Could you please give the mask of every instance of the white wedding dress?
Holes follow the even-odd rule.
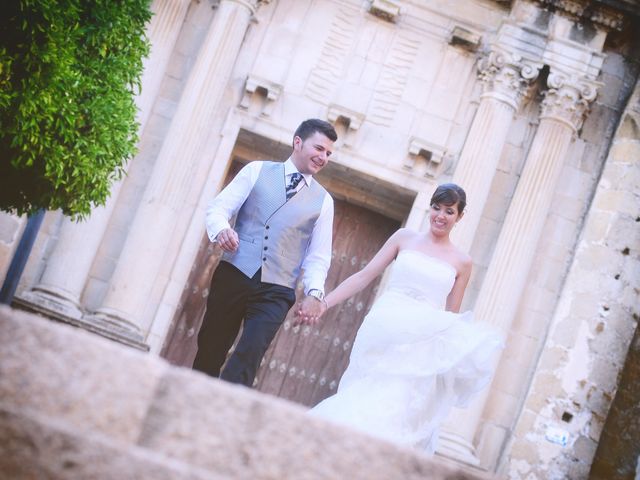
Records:
[[[412,446],[431,453],[435,450],[439,425],[453,406],[464,407],[472,397],[488,384],[493,373],[494,353],[503,346],[502,338],[494,329],[485,324],[474,322],[470,312],[455,314],[444,310],[446,299],[454,283],[456,272],[451,265],[444,261],[415,250],[401,250],[392,266],[386,290],[377,300],[364,320],[357,334],[350,357],[350,363],[340,382],[337,393],[321,402],[311,410],[312,414],[406,446]]]

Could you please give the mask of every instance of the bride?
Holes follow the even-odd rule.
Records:
[[[452,244],[449,238],[450,231],[463,216],[466,199],[465,190],[454,184],[442,184],[431,197],[428,232],[420,233],[402,228],[392,235],[365,268],[349,277],[325,297],[322,313],[363,289],[393,262],[385,291],[375,302],[358,331],[350,357],[350,363],[341,380],[336,394],[321,402],[311,410],[312,414],[346,425],[403,445],[416,447],[431,453],[435,450],[439,425],[452,406],[465,406],[473,396],[489,383],[492,373],[494,353],[503,346],[501,337],[488,326],[474,321],[470,312],[458,314],[473,265],[470,257]]]

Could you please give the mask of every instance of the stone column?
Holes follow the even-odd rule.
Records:
[[[94,321],[105,323],[140,341],[144,340],[149,330],[152,314],[144,315],[145,308],[162,265],[174,260],[165,256],[173,236],[181,236],[176,228],[182,206],[192,189],[201,184],[203,180],[193,176],[203,162],[207,163],[211,160],[204,157],[211,121],[222,99],[245,34],[258,1],[222,0],[220,4],[192,69],[166,139],[159,154],[141,203],[135,216],[102,305],[95,314]]]
[[[464,222],[459,223],[452,233],[452,239],[456,245],[469,252],[489,191],[502,150],[515,113],[518,109],[523,95],[529,83],[537,77],[540,65],[524,61],[519,55],[494,51],[479,62],[479,77],[485,86],[479,106],[470,129],[454,174],[452,181],[462,186],[467,192],[469,208],[466,213]]]
[[[475,314],[480,320],[488,322],[507,332],[519,301],[553,197],[557,181],[562,168],[564,159],[575,134],[581,125],[589,103],[595,99],[596,87],[594,83],[551,73],[548,79],[548,87],[542,105],[539,125],[498,240],[491,262],[475,306]]]
[[[90,217],[83,221],[77,223],[65,217],[60,228],[57,243],[50,256],[39,284],[21,298],[29,307],[42,313],[76,323],[81,324],[82,310],[80,304],[80,297],[85,286],[92,263],[106,229],[124,179],[117,182],[112,186],[110,196],[105,205],[94,209]],[[151,55],[145,59],[141,93],[135,98],[138,109],[137,121],[141,124],[138,132],[142,132],[148,118],[165,70],[188,8],[189,0],[155,0],[152,6],[153,17],[146,32],[151,44]]]
[[[575,134],[579,130],[589,104],[596,97],[596,84],[583,79],[572,78],[552,72],[547,79],[548,87],[541,108],[540,122],[496,245],[490,265],[474,308],[475,318],[494,326],[507,335],[521,297],[551,203],[563,162]],[[469,463],[478,463],[472,444],[490,390],[486,389],[482,397],[476,401],[472,407],[456,416],[455,427],[450,426],[446,436],[449,443],[471,447],[471,451],[442,450],[445,455],[452,456]]]
[[[192,0],[154,0],[151,8],[153,15],[147,33],[151,46],[151,52],[145,63],[143,75],[141,80],[142,90],[137,102],[138,110],[138,121],[140,125],[140,132],[142,132],[150,115],[154,101],[159,90],[172,52],[184,23],[188,8]]]

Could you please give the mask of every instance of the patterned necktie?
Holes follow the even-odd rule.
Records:
[[[286,201],[290,200],[297,192],[296,188],[300,182],[303,178],[303,175],[297,172],[291,175],[289,184],[286,188]]]

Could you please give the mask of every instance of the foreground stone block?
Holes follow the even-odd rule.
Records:
[[[120,480],[131,479],[178,480],[216,480],[225,478],[167,458],[157,453],[116,441],[94,432],[90,433],[70,428],[62,422],[51,420],[33,413],[27,414],[23,411],[13,411],[0,403],[0,478],[16,480],[25,479],[92,479],[96,480],[109,479]]]
[[[9,478],[153,478],[201,478],[297,480],[332,479],[475,479],[490,478],[479,473],[463,471],[421,454],[311,417],[303,407],[239,386],[230,385],[190,370],[171,366],[161,359],[111,342],[66,325],[55,323],[33,315],[2,308],[0,314],[0,472],[14,472]]]
[[[0,399],[8,404],[36,411],[44,415],[63,418],[80,429],[99,430],[118,439],[133,442],[139,437],[143,422],[160,378],[169,365],[149,355],[145,355],[79,329],[57,323],[23,312],[2,307],[0,313]]]
[[[184,369],[172,369],[165,376],[148,416],[140,441],[140,445],[197,466],[224,474],[228,478],[296,479],[303,480],[348,478],[353,479],[404,479],[477,478],[471,475],[451,478],[452,470],[417,453],[328,423],[307,415],[305,408],[238,386],[230,385]]]

